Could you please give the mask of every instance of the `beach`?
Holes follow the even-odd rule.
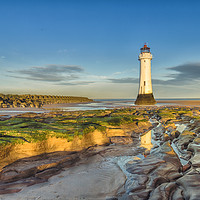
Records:
[[[157,100],[157,103],[168,104],[180,105],[189,106],[200,106],[200,100]]]
[[[23,199],[32,200],[38,199],[42,200],[87,199],[117,199],[121,200],[126,199],[148,199],[152,200],[163,199],[200,199],[199,174],[199,147],[200,113],[198,105],[199,101],[173,101],[162,101],[160,106],[134,106],[120,105],[125,101],[116,104],[110,109],[68,112],[56,109],[64,107],[68,105],[51,105],[54,111],[39,113],[42,110],[36,110],[33,114],[26,113],[6,119],[2,119],[1,125],[1,129],[9,130],[9,134],[4,136],[6,140],[10,138],[12,131],[16,137],[15,129],[11,126],[16,126],[21,135],[17,135],[19,140],[23,138],[25,142],[1,152],[1,156],[4,155],[1,165],[2,169],[0,175],[0,198],[3,200],[19,200]],[[56,130],[57,138],[52,135],[48,139],[41,140],[34,135],[32,143],[28,141],[34,134],[34,129],[33,124],[41,132],[51,133]],[[64,130],[68,131],[67,128],[72,132],[76,129],[76,136],[71,140],[63,138],[65,134]],[[86,106],[86,104],[70,104],[71,107]],[[112,101],[107,105],[112,106]],[[82,135],[83,130],[87,131]],[[94,104],[95,108],[99,106]],[[30,131],[31,135],[27,135]],[[77,136],[81,133],[81,137]]]

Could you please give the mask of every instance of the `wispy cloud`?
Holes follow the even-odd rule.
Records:
[[[138,68],[129,68],[127,69],[122,71],[118,71],[113,73],[112,76],[116,76],[120,75],[118,76],[124,75],[128,74],[126,75],[131,74],[138,72],[137,69]]]
[[[116,72],[114,73],[112,74],[114,75],[120,75],[124,72]]]
[[[43,67],[42,66],[38,67],[34,67],[26,69],[7,71],[9,77],[13,77],[13,78],[30,80],[37,81],[50,82],[56,85],[86,85],[96,83],[109,82],[119,84],[139,84],[139,78],[130,77],[130,73],[126,74],[123,72],[117,72],[109,76],[95,75],[86,73],[81,66],[65,65],[50,64]],[[180,65],[176,66],[167,68],[167,70],[171,73],[164,77],[159,79],[152,79],[153,85],[170,85],[179,86],[192,85],[196,81],[200,81],[200,63],[187,63]],[[125,78],[124,75],[129,75]]]
[[[167,78],[168,78],[168,80],[164,80],[160,79],[154,80],[153,81],[154,84],[163,85],[167,85],[182,86],[191,85],[195,83],[193,82],[200,81],[200,63],[186,63],[176,66],[167,68],[167,70],[173,71],[176,73],[172,73],[164,77]]]
[[[165,75],[165,79],[168,78],[168,80],[160,79],[152,79],[153,84],[156,85],[167,85],[182,86],[192,84],[195,82],[193,81],[200,81],[200,63],[188,63],[180,65],[173,67],[167,68],[167,70],[173,71],[176,73],[172,73],[166,76]],[[110,81],[113,83],[139,83],[139,79],[137,78],[126,77],[124,78],[109,78],[108,81]]]
[[[0,56],[0,60],[1,58],[2,60],[6,58],[5,56]]]
[[[171,78],[172,76],[172,80],[177,82],[183,83],[183,82],[187,83],[191,81],[200,80],[200,63],[188,63],[184,64],[173,67],[168,68],[168,70],[172,70],[178,73],[174,74],[171,74],[167,77]]]
[[[127,78],[113,78],[107,79],[113,83],[138,83],[139,81],[139,79],[135,78],[125,77]]]
[[[78,77],[79,74],[84,72],[83,68],[79,66],[63,65],[49,64],[51,65],[49,65],[42,67],[33,67],[28,69],[18,70],[6,71],[9,73],[8,76],[11,77],[22,79],[32,80],[37,81],[56,82],[78,79],[79,75]]]
[[[139,78],[135,78],[127,77],[126,78],[110,79],[108,80],[111,81],[113,83],[138,83],[139,85]],[[152,82],[155,84],[165,84],[166,81],[157,79],[152,79]]]
[[[77,85],[81,86],[82,85],[86,85],[91,84],[96,82],[93,81],[76,81],[72,82],[61,82],[56,85],[67,85],[65,86],[70,85]]]

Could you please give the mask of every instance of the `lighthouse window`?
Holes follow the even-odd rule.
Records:
[[[146,60],[143,61],[146,62]]]
[[[145,87],[146,83],[144,80],[144,85]]]

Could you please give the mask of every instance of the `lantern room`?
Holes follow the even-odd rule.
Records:
[[[148,45],[144,44],[144,46],[140,49],[141,53],[150,53],[150,48],[146,46]]]

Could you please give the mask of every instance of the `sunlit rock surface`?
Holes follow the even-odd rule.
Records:
[[[200,199],[200,186],[199,182],[200,164],[200,142],[199,138],[200,124],[198,116],[199,111],[186,108],[167,108],[161,109],[151,108],[146,115],[150,118],[154,128],[147,123],[135,124],[134,130],[129,127],[113,128],[111,125],[107,134],[89,137],[88,142],[84,142],[88,147],[75,151],[71,149],[60,150],[59,152],[49,152],[44,154],[21,159],[3,168],[0,174],[0,196],[2,200],[27,199],[41,199],[45,200],[62,199],[117,199],[121,200],[132,199],[143,200],[147,199],[156,200],[160,199],[164,200],[191,199],[195,200]],[[58,145],[47,145],[48,149],[53,149]],[[135,115],[142,112],[139,108]],[[153,130],[149,131],[150,126]],[[195,118],[192,117],[195,112]]]

